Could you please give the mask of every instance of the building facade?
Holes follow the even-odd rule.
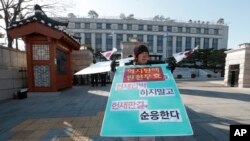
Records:
[[[213,24],[206,22],[194,21],[182,22],[178,22],[171,20],[165,21],[141,20],[133,19],[135,20],[113,19],[101,19],[79,18],[68,18],[69,22],[68,29],[74,36],[81,37],[81,43],[92,48],[96,52],[100,51],[104,51],[111,50],[114,46],[120,51],[120,43],[128,41],[131,37],[135,37],[138,41],[147,43],[149,48],[150,54],[155,55],[162,55],[162,59],[165,59],[175,53],[180,52],[191,49],[198,45],[199,45],[201,49],[211,48],[218,49],[227,48],[228,36],[228,26],[224,24],[223,19],[220,19],[217,23]]]
[[[250,62],[249,64],[250,56],[250,43],[244,43],[239,45],[239,48],[231,50],[224,52],[227,54],[226,59],[225,71],[224,82],[225,86],[233,87],[246,88],[250,88]]]

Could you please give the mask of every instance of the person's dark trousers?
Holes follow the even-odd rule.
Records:
[[[94,82],[95,80],[94,85],[97,86],[98,86],[98,74],[94,74]]]
[[[95,77],[93,76],[96,74],[91,74],[91,86],[93,87],[95,82],[93,81],[95,81]]]

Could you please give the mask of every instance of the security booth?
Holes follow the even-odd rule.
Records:
[[[27,59],[27,65],[28,87],[29,91],[34,92],[48,92],[57,91],[61,89],[66,88],[72,87],[72,79],[73,75],[71,58],[71,54],[72,50],[79,50],[80,46],[79,42],[76,40],[65,31],[68,23],[65,23],[53,20],[45,15],[40,6],[36,5],[35,8],[35,15],[27,18],[20,21],[15,22],[11,24],[7,31],[9,35],[13,38],[22,38],[25,43]]]
[[[226,58],[225,71],[224,82],[225,86],[231,87],[248,88],[250,87],[250,62],[249,64],[250,56],[250,43],[239,44],[239,48],[227,51],[224,52],[227,54]]]

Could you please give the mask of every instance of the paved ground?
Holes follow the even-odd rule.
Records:
[[[60,92],[51,94],[34,94],[30,93],[27,99],[19,100],[13,100],[0,104],[0,141],[10,140],[11,141],[56,141],[121,141],[121,138],[104,138],[99,136],[100,129],[110,87],[110,85],[107,86],[95,88],[87,86],[79,86]],[[189,116],[194,132],[194,136],[170,137],[157,137],[155,141],[229,141],[229,124],[250,124],[250,89],[227,88],[222,85],[223,81],[177,81],[177,84],[180,90],[182,98]]]

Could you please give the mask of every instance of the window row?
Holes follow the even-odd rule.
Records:
[[[182,49],[183,44],[185,46],[185,50],[190,50],[192,47],[192,37],[185,37],[184,43],[183,40],[184,37],[180,36],[177,36],[176,39],[176,52],[180,52],[184,51]],[[207,49],[209,48],[209,38],[203,38],[203,42],[201,42],[201,38],[199,37],[195,37],[194,40],[194,46],[198,46],[196,45],[202,46],[202,48]],[[157,52],[162,53],[163,51],[163,45],[164,39],[163,41],[164,36],[163,35],[159,35],[157,36],[156,37],[156,42]],[[97,33],[95,39],[95,47],[97,51],[103,51],[102,48],[102,35],[101,33]],[[153,35],[147,35],[147,38],[148,48],[150,52],[153,52],[154,40],[154,39]],[[113,38],[107,34],[106,43],[106,50],[112,50],[113,46]],[[120,49],[120,44],[123,40],[123,34],[117,34],[116,37],[116,46],[119,51]],[[172,36],[168,36],[167,39],[167,50],[172,50],[173,44],[173,38]],[[85,33],[85,45],[90,46],[91,46],[91,33]],[[218,38],[212,38],[212,43],[211,47],[215,49],[218,49]],[[141,42],[143,42],[143,35],[139,34],[138,36],[137,34],[137,40]],[[132,38],[133,36],[133,34],[128,34],[127,37],[127,42],[131,36]]]
[[[99,23],[82,23],[78,22],[76,23],[75,24],[75,29],[82,29],[80,28],[89,29],[101,29],[120,30],[130,30],[149,31],[165,31],[164,28],[164,26],[160,25],[156,26],[150,25],[145,25],[141,24],[137,25],[129,24],[117,24],[105,23],[107,24]],[[167,26],[166,31],[169,32],[187,33],[206,34],[210,34],[219,35],[219,29],[207,28],[203,28],[187,27],[183,27]]]

